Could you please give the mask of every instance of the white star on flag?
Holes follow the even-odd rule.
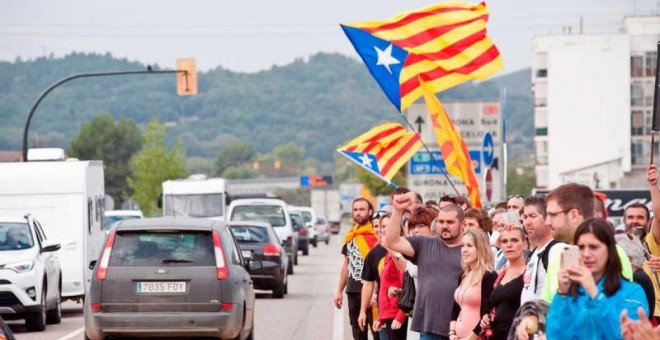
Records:
[[[392,56],[392,44],[391,44],[384,50],[380,50],[378,47],[374,46],[375,49],[377,53],[378,58],[377,61],[377,65],[381,65],[385,67],[390,74],[392,74],[392,72],[390,68],[390,65],[400,64],[400,61]]]
[[[357,158],[360,159],[362,163],[362,165],[367,167],[369,168],[373,167],[371,165],[372,159],[369,158],[367,154],[364,154],[361,156]]]

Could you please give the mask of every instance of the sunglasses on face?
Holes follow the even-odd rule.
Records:
[[[372,213],[371,219],[379,219],[387,214],[387,212],[383,211],[379,211],[373,214]]]

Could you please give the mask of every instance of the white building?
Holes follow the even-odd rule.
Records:
[[[535,143],[537,188],[553,188],[564,183],[577,182],[596,188],[618,188],[645,187],[645,172],[650,160],[650,140],[657,55],[657,45],[660,40],[660,16],[636,16],[624,18],[622,30],[618,33],[604,35],[570,34],[536,37],[533,42],[532,87],[534,99]],[[656,160],[660,154],[657,135],[655,150]]]

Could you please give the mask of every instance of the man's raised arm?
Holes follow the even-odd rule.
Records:
[[[409,192],[405,194],[395,195],[392,200],[394,210],[387,226],[383,243],[385,247],[409,257],[413,257],[415,253],[409,241],[405,238],[401,236],[401,228],[404,212],[411,206],[415,199],[415,195],[414,192]]]

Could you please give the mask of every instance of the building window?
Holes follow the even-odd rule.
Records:
[[[643,77],[644,75],[644,69],[643,65],[644,59],[643,61],[643,56],[631,56],[631,77]]]
[[[634,140],[631,145],[631,163],[634,165],[648,165],[650,158],[650,140],[646,139],[647,140]],[[657,157],[660,153],[660,142],[655,141],[654,146],[654,157]]]
[[[656,76],[657,54],[658,53],[654,51],[652,52],[646,52],[645,55],[645,76],[649,77],[653,77]]]
[[[548,128],[546,127],[542,128],[536,128],[536,136],[547,136],[548,132]]]
[[[641,82],[633,82],[631,85],[631,106],[643,106],[643,86]]]
[[[538,69],[536,72],[536,77],[539,78],[546,78],[547,76],[547,69]]]
[[[631,135],[636,136],[640,136],[644,135],[644,120],[643,111],[633,111],[631,117]]]
[[[645,122],[645,135],[650,135],[653,123],[653,119],[652,112],[651,110],[646,110],[644,114]]]
[[[653,106],[654,91],[654,86],[655,86],[653,81],[647,81],[643,83],[643,85],[644,105],[647,106]]]

